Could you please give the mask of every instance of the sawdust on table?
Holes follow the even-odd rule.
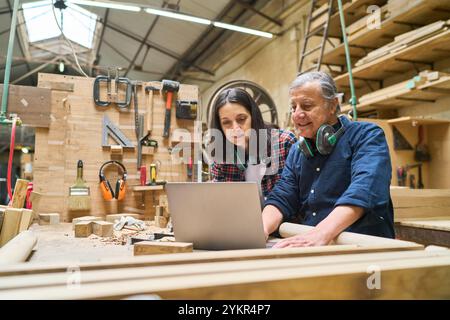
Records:
[[[131,237],[136,237],[145,238],[150,237],[151,234],[156,233],[169,233],[170,231],[166,228],[160,228],[155,226],[153,221],[145,221],[145,229],[140,231],[137,230],[123,229],[119,231],[114,230],[114,235],[110,237],[99,237],[95,235],[91,235],[89,238],[96,239],[100,239],[101,242],[105,244],[120,245],[126,245]],[[169,238],[174,238],[172,237],[166,237],[162,239]],[[164,240],[167,241],[174,241],[172,240]]]

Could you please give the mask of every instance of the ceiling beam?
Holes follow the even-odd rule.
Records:
[[[106,28],[104,24],[103,23],[102,31],[100,36],[99,43],[97,49],[97,55],[96,64],[99,64],[101,57],[99,53],[102,45]],[[109,8],[107,8],[103,20],[105,24],[107,23],[109,14]]]
[[[237,3],[243,7],[266,19],[267,20],[279,26],[281,26],[283,25],[281,21],[277,19],[271,17],[256,9],[250,4],[242,0],[232,0],[232,1]]]
[[[122,27],[113,24],[108,22],[105,26],[125,36],[138,42],[141,42],[143,39],[139,36],[134,34],[130,31]],[[178,61],[183,58],[177,54],[151,41],[148,40],[144,42],[153,49]],[[192,67],[204,73],[214,76],[213,72],[206,69],[198,66],[194,64]],[[185,64],[190,62],[184,61]]]
[[[132,67],[133,67],[142,49],[151,33],[154,29],[160,17],[161,16],[156,16],[150,26],[145,36],[140,43],[138,49],[137,49],[135,54],[125,72],[124,74],[125,78]],[[167,3],[166,1],[163,1],[161,8],[162,6],[162,8],[166,7]],[[177,5],[179,4],[180,0],[179,0]]]

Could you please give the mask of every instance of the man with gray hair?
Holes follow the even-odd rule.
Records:
[[[394,237],[392,202],[390,196],[391,165],[388,147],[384,133],[377,125],[365,122],[353,122],[344,116],[338,117],[339,107],[336,86],[333,79],[325,72],[310,72],[299,75],[292,83],[289,90],[292,118],[299,140],[291,149],[281,177],[267,199],[263,213],[263,220],[266,237],[277,230],[280,224],[285,221],[290,221],[300,218],[302,224],[316,226],[309,233],[283,239],[273,247],[317,246],[330,244],[343,230],[347,231],[390,238]]]

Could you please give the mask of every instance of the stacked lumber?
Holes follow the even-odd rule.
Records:
[[[1,206],[0,211],[0,247],[2,247],[22,231],[28,230],[33,220],[33,214],[32,210],[25,209],[23,208],[25,203],[27,190],[28,180],[17,179],[13,195],[10,206]]]
[[[114,299],[146,294],[155,294],[164,299],[351,299],[450,298],[450,250],[430,251],[419,250],[376,253],[352,253],[337,255],[302,256],[300,251],[312,251],[320,248],[291,248],[275,250],[258,249],[265,257],[261,259],[253,257],[254,251],[247,257],[244,250],[219,252],[219,258],[213,258],[218,253],[187,253],[146,257],[147,265],[142,264],[138,259],[123,261],[121,265],[104,263],[88,268],[81,266],[83,277],[75,275],[68,284],[67,268],[52,269],[30,265],[9,266],[0,272],[0,299]],[[230,260],[223,260],[221,254],[230,256]],[[209,259],[204,259],[204,255],[209,255]],[[287,255],[280,259],[283,254]]]
[[[392,53],[396,52],[411,46],[426,39],[448,30],[450,24],[450,20],[448,21],[439,21],[432,23],[428,25],[412,31],[405,33],[395,37],[395,40],[388,44],[370,52],[364,57],[359,60],[355,63],[355,66],[360,66],[368,63],[386,55]]]
[[[407,106],[413,104],[415,99],[420,102],[426,101],[427,99],[431,101],[445,94],[450,93],[450,74],[437,71],[424,70],[412,78],[395,84],[366,94],[360,97],[358,103],[357,108],[360,110],[366,110],[370,107],[379,108],[395,108]],[[347,112],[352,108],[348,104],[342,107],[342,112]]]
[[[450,216],[450,189],[420,189],[398,188],[391,188],[391,196],[394,208],[394,215],[396,222],[403,219],[441,217]]]

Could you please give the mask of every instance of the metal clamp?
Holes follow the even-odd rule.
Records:
[[[129,79],[124,77],[119,77],[119,69],[115,70],[116,74],[114,79],[115,85],[115,91],[114,95],[111,91],[111,84],[112,80],[111,73],[111,69],[108,69],[108,76],[102,75],[97,76],[94,82],[93,89],[93,93],[94,101],[96,105],[101,107],[105,107],[109,106],[112,102],[116,104],[119,108],[126,108],[130,105],[131,101],[132,93],[132,85]],[[107,100],[100,100],[100,84],[105,81],[107,85]],[[125,97],[122,101],[118,100],[118,93],[119,85],[126,85],[125,92],[126,92]]]

